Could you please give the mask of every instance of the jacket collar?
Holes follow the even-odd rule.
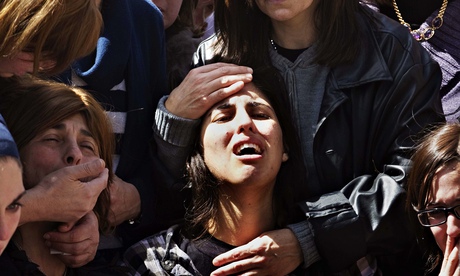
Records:
[[[358,55],[354,61],[348,64],[340,65],[331,69],[331,73],[333,82],[337,89],[341,89],[355,87],[366,83],[378,81],[392,81],[393,79],[385,60],[380,50],[381,46],[377,40],[375,33],[376,32],[375,28],[378,28],[377,24],[381,24],[381,20],[374,21],[374,25],[370,24],[368,20],[365,20],[364,15],[359,16],[360,24],[364,29],[364,33],[361,48]],[[373,17],[380,17],[375,12],[371,11]]]

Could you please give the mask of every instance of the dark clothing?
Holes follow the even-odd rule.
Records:
[[[404,187],[410,164],[410,156],[418,133],[430,124],[444,122],[439,93],[441,74],[438,64],[434,61],[418,42],[414,40],[404,27],[380,14],[370,11],[366,7],[366,12],[358,16],[364,32],[360,38],[363,44],[357,58],[351,63],[330,68],[325,84],[325,89],[313,142],[314,167],[309,169],[309,174],[316,174],[319,180],[316,187],[306,187],[314,196],[299,204],[306,215],[309,227],[303,227],[304,231],[313,231],[315,244],[327,271],[340,271],[353,265],[358,259],[370,255],[377,259],[377,265],[384,275],[413,275],[423,271],[423,263],[419,268],[418,255],[412,255],[416,237],[411,230],[404,209],[406,194]],[[212,61],[212,39],[204,41],[197,53],[197,66]],[[270,52],[275,67],[281,66],[275,52]],[[287,85],[301,83],[302,79],[285,79]],[[301,245],[308,243],[296,233]],[[304,258],[308,259],[308,249],[303,248]],[[310,103],[300,103],[305,109]],[[309,91],[296,91],[301,94]]]
[[[204,237],[197,240],[191,240],[183,236],[179,224],[175,226],[142,240],[131,247],[125,252],[122,265],[129,268],[129,275],[189,275],[198,276],[202,275],[206,276],[212,274],[210,273],[218,268],[212,265],[212,260],[217,256],[234,248],[233,246],[209,236]],[[304,274],[289,274],[292,275],[302,275]],[[302,269],[297,270],[301,273]]]
[[[441,92],[443,109],[448,122],[460,122],[460,27],[460,0],[450,0],[443,16],[443,23],[441,27],[435,30],[433,37],[426,41],[421,42],[421,45],[429,52],[433,59],[439,63],[442,71],[442,76]],[[422,28],[428,27],[436,16],[438,16],[442,1],[424,1],[430,3],[424,3],[408,1],[402,2],[407,6],[404,12],[400,6],[400,10],[405,21],[411,23],[418,23],[413,29],[419,28],[421,23]],[[396,20],[397,20],[393,7],[378,7],[382,13]],[[420,19],[413,19],[409,16],[413,14],[418,14]]]
[[[30,261],[27,256],[25,251],[21,250],[12,242],[10,242],[3,253],[0,257],[0,270],[2,275],[15,276],[21,276],[25,275],[32,276],[45,276],[45,274],[40,270],[38,265]],[[67,268],[65,274],[67,276],[83,276],[90,275],[88,276],[119,275],[126,275],[126,268],[113,264],[106,263],[102,260],[95,259],[89,265],[78,268]]]
[[[122,127],[125,132],[117,134],[117,153],[120,157],[116,171],[116,175],[125,181],[134,185],[140,194],[142,214],[140,222],[132,225],[125,223],[117,227],[118,233],[122,236],[124,245],[128,246],[146,236],[165,228],[171,224],[169,216],[178,215],[174,211],[164,214],[158,209],[169,201],[166,189],[162,187],[167,181],[171,181],[167,171],[152,153],[151,142],[155,108],[159,99],[167,93],[165,46],[163,22],[161,13],[155,5],[149,0],[103,0],[101,13],[104,21],[103,32],[99,38],[96,51],[92,54],[77,61],[71,67],[72,73],[84,82],[82,87],[86,89],[104,106],[107,111],[125,114],[126,122]],[[58,77],[62,82],[71,83],[73,78],[71,70]],[[120,83],[124,83],[125,89],[118,88]]]

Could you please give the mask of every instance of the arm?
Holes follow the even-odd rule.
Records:
[[[302,207],[314,231],[315,243],[321,257],[332,271],[338,271],[350,266],[363,256],[369,255],[376,259],[381,270],[390,274],[398,267],[398,263],[411,265],[417,261],[415,246],[415,237],[407,220],[405,209],[405,183],[411,165],[409,158],[418,134],[431,124],[443,122],[439,93],[439,88],[441,77],[439,67],[429,56],[417,42],[410,39],[404,44],[382,45],[393,50],[384,53],[392,56],[384,58],[392,61],[386,64],[391,75],[391,81],[372,82],[358,86],[347,93],[349,108],[342,110],[324,121],[316,136],[315,161],[322,184],[335,186],[336,191],[302,203]],[[347,144],[349,149],[339,147],[340,140],[321,129],[338,129],[349,122],[339,119],[344,116],[346,111],[353,124],[349,134],[340,138]],[[349,179],[342,188],[340,182]],[[359,94],[363,90],[367,94]],[[326,153],[332,148],[333,152]]]
[[[364,256],[371,255],[377,258],[379,267],[390,275],[401,265],[413,260],[409,253],[416,241],[405,215],[405,194],[404,185],[410,165],[409,158],[414,142],[415,136],[427,125],[443,121],[439,95],[440,73],[438,65],[432,61],[415,41],[410,40],[409,45],[393,63],[388,65],[394,74],[390,80],[361,84],[353,90],[346,91],[346,108],[336,109],[330,117],[323,121],[315,137],[315,159],[322,189],[333,191],[305,201],[300,204],[307,218],[306,222],[288,226],[297,238],[303,251],[297,251],[295,247],[277,243],[281,247],[285,246],[303,258],[303,265],[308,267],[320,257],[330,271],[340,271],[351,266]],[[227,264],[217,271],[223,275],[228,275],[235,271],[233,266],[238,265],[237,272],[253,268],[257,261],[247,262],[243,268],[240,260],[269,255],[274,247],[267,246],[267,251],[260,255],[257,250],[249,253],[243,246],[216,258],[214,264],[219,265]],[[262,274],[272,274],[271,266],[263,265],[263,272],[260,265],[255,272]],[[291,266],[284,260],[276,264],[285,267]],[[386,47],[396,51],[396,46]],[[398,274],[405,272],[399,269]],[[353,127],[349,126],[351,120]],[[317,251],[313,249],[312,242]]]

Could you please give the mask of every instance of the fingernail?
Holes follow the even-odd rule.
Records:
[[[49,240],[50,239],[50,235],[46,233],[46,234],[43,235],[43,237],[45,240]]]

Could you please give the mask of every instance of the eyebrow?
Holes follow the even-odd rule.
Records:
[[[223,110],[230,109],[233,105],[227,102],[226,102],[208,110],[206,117],[212,116],[211,115],[212,111],[215,110]],[[275,112],[273,108],[270,105],[254,101],[252,101],[247,103],[248,106],[252,107],[252,108],[261,106],[266,107]]]
[[[427,207],[431,207],[441,205],[445,205],[445,203],[443,202],[435,201],[437,202],[430,201],[432,202],[428,202],[426,206]],[[460,204],[460,199],[457,199],[452,203],[456,204]]]
[[[85,129],[81,129],[80,132],[82,134],[85,136],[92,138],[94,138],[91,132]],[[60,123],[52,127],[52,129],[59,130],[63,130],[65,129],[65,125],[62,123]]]
[[[26,194],[26,190],[24,191],[13,200],[12,203],[16,203],[17,202]]]

